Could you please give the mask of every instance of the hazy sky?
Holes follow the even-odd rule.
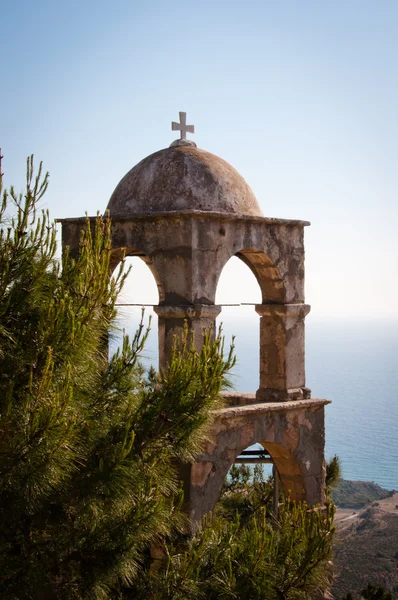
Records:
[[[116,184],[131,167],[149,154],[169,145],[177,135],[170,130],[170,120],[178,120],[178,111],[186,111],[196,130],[194,138],[199,147],[227,159],[249,182],[266,216],[305,219],[313,223],[306,231],[307,301],[313,305],[313,315],[375,318],[398,315],[398,201],[398,76],[398,5],[397,1],[343,0],[291,1],[177,0],[112,0],[71,0],[62,3],[56,0],[0,0],[1,87],[0,92],[0,146],[3,150],[5,182],[22,190],[26,155],[33,152],[51,173],[51,183],[46,203],[54,218],[78,216],[104,209]],[[236,271],[230,279],[225,275],[219,301],[258,301],[257,287],[244,284],[245,296],[236,295]],[[146,302],[151,294],[144,284],[131,301]],[[226,267],[235,272],[234,262]]]

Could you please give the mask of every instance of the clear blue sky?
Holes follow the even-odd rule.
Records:
[[[226,159],[248,180],[266,216],[308,219],[313,225],[306,230],[307,268],[307,297],[315,315],[377,318],[398,315],[398,116],[398,5],[397,1],[343,0],[252,1],[216,0],[209,1],[75,0],[64,2],[45,0],[0,0],[1,89],[0,94],[0,145],[3,149],[5,182],[22,190],[25,158],[32,151],[51,173],[51,183],[46,203],[54,218],[76,216],[103,210],[118,180],[143,157],[168,145],[177,135],[169,130],[180,110],[188,112],[188,123],[195,123],[197,145]],[[234,300],[231,280],[225,284],[222,301]]]

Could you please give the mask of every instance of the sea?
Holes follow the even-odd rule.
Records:
[[[372,481],[389,490],[398,489],[398,320],[391,319],[329,318],[314,317],[310,314],[306,319],[306,384],[312,391],[312,397],[331,400],[331,404],[326,407],[326,442],[325,455],[328,460],[336,455],[340,458],[344,480]],[[234,334],[237,363],[231,376],[234,389],[244,392],[255,392],[258,387],[259,339],[259,320],[252,307],[224,307],[222,313],[222,325],[227,345]],[[152,330],[145,350],[144,363],[157,365],[157,317],[152,316]],[[139,310],[125,308],[122,320],[125,330],[133,331],[139,319]]]

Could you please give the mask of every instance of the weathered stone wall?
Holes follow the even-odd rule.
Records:
[[[112,224],[112,241],[116,258],[121,255],[118,249],[125,248],[127,255],[139,255],[147,257],[147,262],[153,263],[156,275],[163,287],[165,296],[163,302],[167,304],[214,304],[218,281],[223,268],[230,258],[236,255],[246,263],[256,276],[263,294],[263,303],[304,303],[304,251],[303,228],[307,222],[251,217],[235,217],[212,213],[191,213],[138,215],[131,219],[113,219]],[[72,249],[78,247],[80,232],[85,224],[85,219],[66,219],[62,221],[63,245],[69,245]]]
[[[159,357],[161,366],[165,367],[171,352],[174,335],[181,335],[185,322],[196,334],[196,342],[200,343],[202,329],[212,327],[221,308],[214,305],[218,282],[223,268],[232,256],[238,256],[254,273],[262,292],[262,304],[255,306],[260,316],[259,387],[257,394],[234,394],[233,406],[218,411],[211,432],[211,440],[194,465],[181,465],[181,475],[185,488],[187,510],[195,523],[213,507],[219,496],[223,481],[235,458],[247,447],[258,442],[269,452],[278,470],[284,491],[294,500],[306,500],[311,505],[324,502],[324,407],[327,400],[311,400],[305,380],[304,319],[310,308],[304,302],[304,230],[305,222],[194,210],[134,214],[130,217],[113,217],[112,224],[113,269],[117,266],[124,253],[142,258],[152,271],[159,289],[159,305],[155,307],[159,324]],[[85,219],[67,219],[62,222],[63,246],[70,245],[72,253],[77,251],[81,230],[85,225]],[[199,201],[208,201],[201,194]]]
[[[192,521],[199,521],[203,515],[212,510],[219,497],[224,478],[235,459],[248,446],[259,443],[269,452],[278,470],[284,493],[297,501],[306,500],[309,505],[323,504],[325,499],[324,483],[325,479],[324,450],[325,437],[324,422],[324,406],[328,404],[328,400],[313,399],[280,403],[265,403],[228,407],[218,411],[209,436],[210,440],[190,471],[189,502]],[[242,400],[247,403],[250,399],[247,393]],[[239,394],[233,394],[236,403]]]
[[[205,306],[214,306],[218,281],[224,267],[232,256],[237,256],[252,270],[261,288],[263,304],[256,308],[262,316],[260,323],[260,378],[258,399],[268,400],[306,397],[304,365],[304,317],[308,310],[304,303],[304,222],[230,215],[199,211],[188,211],[176,213],[152,213],[148,215],[136,215],[132,218],[114,218],[112,222],[112,245],[114,249],[113,268],[120,261],[123,248],[127,255],[140,256],[152,271],[159,289],[159,346],[160,366],[165,367],[172,348],[174,334],[180,335],[186,320],[191,328],[200,333],[203,327],[213,326],[219,309],[206,310]],[[85,225],[85,220],[63,220],[63,243],[74,249],[78,245],[81,227]]]

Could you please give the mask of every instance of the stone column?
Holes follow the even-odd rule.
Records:
[[[216,318],[221,311],[221,307],[217,305],[210,305],[197,304],[193,305],[163,305],[155,306],[154,310],[158,317],[159,355],[159,367],[163,369],[165,368],[170,358],[174,341],[174,336],[181,337],[183,332],[185,323],[187,323],[189,329],[194,332],[196,348],[200,350],[202,343],[202,338],[203,330],[213,328],[213,338],[215,335],[215,322]]]
[[[305,358],[304,335],[304,318],[309,312],[311,306],[304,304],[262,304],[256,306],[256,311],[260,316],[260,385],[255,398],[264,401],[280,401],[292,399],[310,398],[310,390],[305,387]]]

